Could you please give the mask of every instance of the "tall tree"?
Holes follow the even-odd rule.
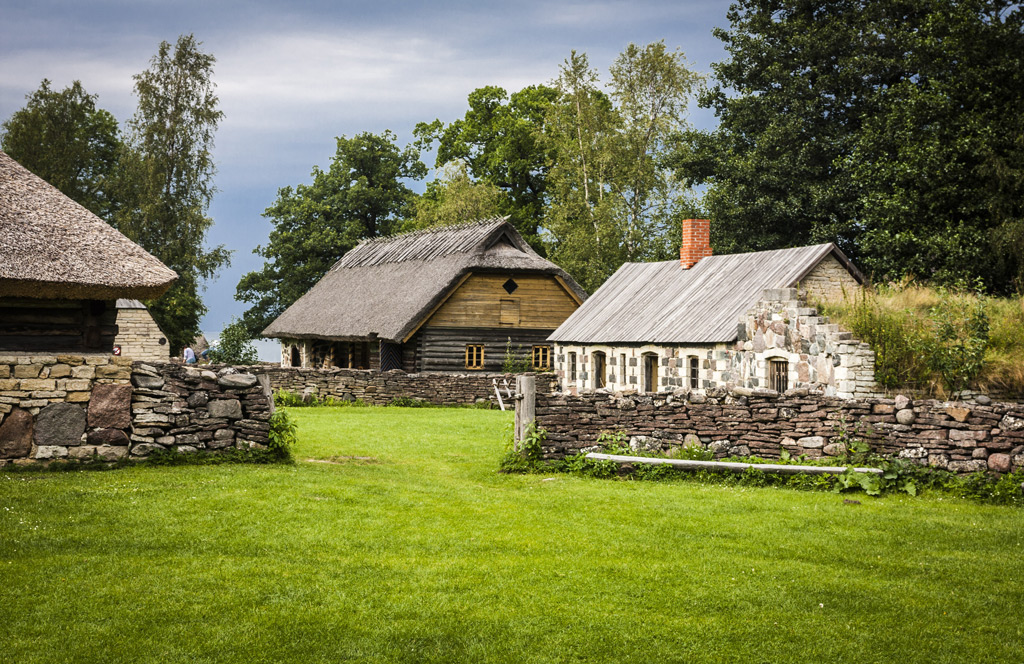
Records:
[[[215,131],[222,117],[212,79],[215,57],[200,50],[201,45],[191,34],[180,36],[175,45],[162,41],[147,70],[134,76],[138,108],[128,124],[128,137],[119,159],[116,197],[121,205],[114,217],[115,226],[179,273],[179,279],[166,295],[150,305],[151,313],[168,336],[175,353],[198,333],[200,319],[207,310],[200,296],[201,283],[229,262],[229,252],[222,247],[206,248],[206,235],[214,221],[205,214],[215,192],[213,180],[215,169],[212,153]]]
[[[465,162],[472,178],[498,187],[504,193],[499,212],[510,216],[510,221],[534,248],[543,251],[544,247],[539,234],[545,213],[547,180],[550,156],[546,150],[541,132],[548,107],[557,94],[552,88],[545,86],[531,86],[510,95],[501,87],[487,86],[473,91],[468,97],[469,108],[464,117],[446,125],[439,120],[418,124],[415,131],[422,147],[438,143],[435,166],[441,167],[454,160]]]
[[[600,90],[597,70],[591,69],[587,55],[573,51],[560,67],[560,74],[554,83],[559,98],[549,108],[545,132],[555,158],[549,176],[550,205],[545,226],[550,231],[549,252],[552,259],[574,276],[585,289],[592,291],[618,268],[625,259],[622,242],[623,201],[609,193],[609,182],[613,176],[616,134],[619,120],[609,98]]]
[[[259,246],[253,251],[266,259],[262,270],[244,275],[237,286],[236,299],[253,304],[243,315],[242,323],[254,338],[284,310],[311,288],[343,254],[363,239],[387,235],[399,230],[404,219],[411,215],[416,195],[402,180],[422,179],[427,171],[414,147],[399,148],[391,130],[379,135],[366,132],[352,138],[338,137],[336,152],[327,171],[314,167],[312,184],[280,188],[276,202],[262,214],[274,224],[267,246]]]
[[[1021,4],[999,0],[737,0],[728,11],[730,29],[715,31],[730,53],[728,61],[715,65],[716,84],[702,98],[702,104],[714,108],[721,123],[714,133],[689,133],[673,162],[681,175],[709,185],[706,201],[713,218],[712,241],[717,251],[763,249],[833,240],[879,279],[908,274],[944,281],[982,276],[996,290],[1006,290],[1021,271],[1021,253],[1009,239],[1022,218],[1024,191],[1016,170],[1020,163],[1019,118],[1024,107],[1024,36]]]
[[[682,52],[669,52],[662,41],[641,47],[631,43],[613,63],[608,93],[601,91],[599,77],[584,54],[573,52],[564,62],[554,86],[560,95],[549,107],[545,132],[553,159],[549,180],[550,205],[546,219],[552,258],[570,272],[587,290],[594,290],[624,262],[666,258],[678,248],[680,211],[693,208],[687,189],[663,164],[673,137],[686,127],[686,107],[701,76],[689,70]]]
[[[24,166],[100,217],[108,219],[113,207],[107,194],[108,180],[116,162],[119,146],[118,124],[110,113],[96,107],[97,96],[88,94],[79,81],[60,91],[51,89],[49,80],[44,79],[38,89],[26,97],[26,106],[15,113],[1,125],[0,144],[5,152]]]

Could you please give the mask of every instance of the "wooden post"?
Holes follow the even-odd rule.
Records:
[[[516,380],[514,449],[519,451],[519,445],[530,426],[535,421],[536,387],[536,377],[532,375],[517,375]]]

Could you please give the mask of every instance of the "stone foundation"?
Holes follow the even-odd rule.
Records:
[[[780,396],[763,390],[738,389],[701,392],[680,391],[655,395],[620,395],[597,393],[580,395],[536,394],[536,424],[548,433],[543,453],[550,459],[591,450],[602,432],[624,432],[636,449],[667,452],[682,445],[698,445],[711,450],[716,458],[753,455],[776,460],[784,448],[793,456],[804,454],[811,458],[842,455],[844,442],[852,437],[867,441],[876,452],[962,473],[984,470],[1007,472],[1024,468],[1024,404],[1012,403],[961,404],[925,400],[913,401],[907,398],[848,400],[810,394],[805,390],[795,390]]]

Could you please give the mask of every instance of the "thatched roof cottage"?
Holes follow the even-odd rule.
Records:
[[[365,368],[383,370],[438,371],[501,370],[508,345],[538,369],[551,368],[550,344],[545,340],[582,302],[587,295],[566,272],[538,255],[505,219],[497,218],[453,226],[441,227],[364,241],[341,258],[313,288],[290,307],[263,332],[264,336],[282,339],[282,366]]]
[[[0,351],[54,352],[111,352],[117,330],[115,301],[119,298],[154,299],[166,291],[178,275],[101,219],[0,151]]]
[[[564,391],[602,390],[651,392],[733,386],[781,391],[803,387],[841,396],[865,395],[874,391],[872,351],[816,313],[808,301],[829,301],[857,292],[867,280],[834,243],[724,256],[711,255],[708,220],[685,220],[680,261],[625,264],[548,338],[555,346],[555,368]]]

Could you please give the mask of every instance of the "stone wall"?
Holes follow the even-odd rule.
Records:
[[[152,362],[167,362],[170,357],[170,347],[167,340],[146,308],[119,308],[117,314],[118,333],[114,343],[121,346],[121,355],[135,361]]]
[[[58,355],[10,354],[0,356],[0,465],[16,459],[46,459],[73,456],[66,443],[73,442],[76,447],[88,441],[116,440],[126,445],[128,440],[131,363],[129,359],[107,355]]]
[[[157,450],[175,450],[183,453],[265,445],[273,406],[268,380],[227,368],[219,375],[209,370],[172,363],[158,364],[131,363],[129,358],[104,355],[24,355],[0,356],[0,464],[44,462],[55,459],[99,459],[109,461],[125,458],[143,458]]]
[[[307,391],[322,397],[330,396],[342,400],[359,400],[372,405],[386,405],[396,398],[406,397],[425,401],[435,405],[458,405],[485,402],[497,403],[493,385],[494,378],[501,386],[506,379],[514,390],[514,380],[511,374],[491,374],[407,373],[398,370],[383,372],[347,369],[324,369],[286,368],[263,365],[249,368],[254,372],[268,377],[271,388],[275,391],[283,389],[301,395]],[[541,374],[538,381],[548,389],[554,388],[553,374]]]
[[[829,254],[799,283],[798,288],[802,295],[811,302],[837,302],[860,291],[861,285],[845,267],[833,255]]]
[[[844,435],[868,440],[874,451],[962,473],[987,469],[1002,472],[1024,468],[1024,404],[986,402],[967,405],[926,400],[913,401],[907,398],[848,400],[810,394],[805,390],[794,390],[781,396],[764,390],[737,389],[702,392],[679,391],[655,395],[641,395],[537,393],[536,400],[536,424],[547,432],[544,454],[551,459],[592,449],[602,432],[625,432],[635,449],[666,451],[682,445],[697,445],[710,449],[716,457],[753,455],[770,459],[779,458],[782,448],[794,456],[804,454],[811,458],[843,454]]]

